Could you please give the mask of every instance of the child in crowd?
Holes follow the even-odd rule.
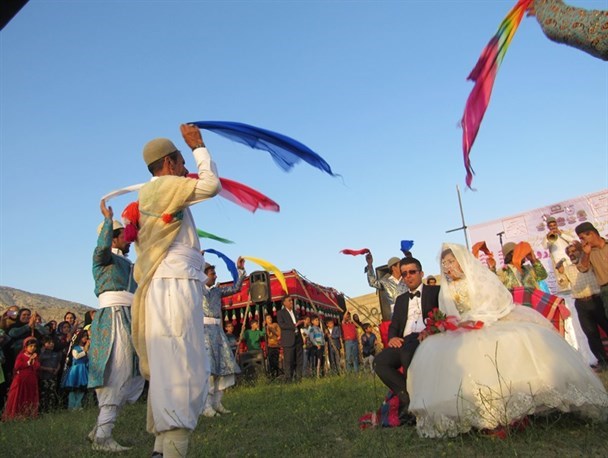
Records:
[[[364,323],[363,326],[364,334],[361,335],[361,341],[363,360],[363,368],[369,367],[370,372],[374,372],[373,368],[373,364],[375,352],[376,336],[373,332],[372,326],[368,323]]]
[[[322,373],[323,360],[325,343],[323,332],[320,327],[320,320],[318,316],[314,316],[311,321],[312,324],[308,330],[308,337],[311,345],[310,346],[309,351],[311,355],[311,367],[314,373],[316,370],[316,376],[320,377]]]
[[[17,356],[15,363],[13,376],[4,412],[2,417],[3,421],[19,418],[37,417],[39,405],[38,376],[38,372],[40,365],[36,351],[37,341],[35,337],[26,337],[23,342],[23,349]]]
[[[303,376],[309,375],[312,364],[312,356],[310,351],[311,343],[308,337],[309,328],[311,327],[311,320],[310,316],[304,316],[304,323],[300,331],[302,337],[303,343]]]
[[[238,342],[237,338],[234,334],[234,326],[231,322],[227,322],[224,329],[231,349],[234,355],[236,355],[237,350],[238,346]]]
[[[72,339],[72,344],[65,364],[63,387],[70,390],[68,398],[68,409],[74,410],[82,408],[82,400],[86,392],[88,381],[88,352],[90,344],[88,337],[88,331],[81,330],[76,333]]]
[[[332,318],[326,319],[326,337],[328,348],[328,353],[330,364],[330,370],[338,375],[340,371],[340,361],[341,339],[341,331],[339,327],[335,326],[335,322]]]
[[[260,351],[261,349],[260,342],[264,336],[265,332],[259,329],[259,323],[254,320],[251,323],[251,329],[245,330],[243,337],[246,343],[249,352],[254,351]]]
[[[43,347],[40,353],[40,366],[39,373],[40,411],[47,412],[57,409],[59,406],[59,399],[57,378],[61,365],[61,354],[54,351],[54,347],[55,343],[53,337],[46,336],[41,339]]]
[[[271,377],[274,378],[278,377],[280,372],[280,342],[281,330],[278,324],[273,322],[273,317],[269,313],[265,318],[265,333],[267,346],[268,362],[268,371]]]

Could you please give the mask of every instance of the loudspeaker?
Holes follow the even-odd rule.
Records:
[[[248,380],[254,380],[259,376],[265,374],[265,363],[263,351],[259,350],[257,351],[252,351],[240,354],[240,358],[241,376]]]
[[[265,302],[270,300],[270,285],[269,276],[266,271],[256,271],[251,273],[249,277],[250,281],[249,292],[250,298],[252,302],[257,303]]]

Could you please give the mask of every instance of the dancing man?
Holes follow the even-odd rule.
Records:
[[[246,275],[244,267],[245,260],[240,256],[237,261],[237,267],[239,275],[237,280],[232,286],[220,287],[215,285],[217,278],[215,266],[206,263],[205,272],[207,279],[203,292],[203,305],[205,332],[205,342],[208,356],[210,360],[210,368],[209,389],[203,415],[207,417],[211,417],[221,414],[227,414],[231,412],[221,402],[225,389],[235,384],[235,375],[241,372],[222,326],[221,298],[235,294],[240,291]]]
[[[99,411],[96,425],[89,435],[93,450],[113,452],[119,452],[130,449],[119,444],[111,437],[117,415],[126,402],[135,402],[141,395],[145,382],[139,373],[137,357],[134,350],[131,338],[131,305],[137,285],[133,278],[133,265],[127,257],[131,243],[125,241],[123,227],[118,221],[114,221],[112,207],[107,207],[103,199],[100,206],[104,220],[98,229],[98,242],[93,254],[93,275],[95,282],[95,293],[98,297],[100,311],[95,315],[90,328],[89,371],[88,388],[94,388],[98,399]]]
[[[169,458],[186,456],[191,434],[205,405],[208,389],[209,363],[205,345],[202,302],[205,281],[204,262],[196,229],[189,206],[215,196],[221,189],[219,178],[198,128],[191,125],[180,125],[182,136],[192,150],[198,171],[198,179],[187,178],[188,171],[182,154],[170,140],[163,138],[153,139],[144,146],[143,158],[153,177],[139,192],[139,224],[136,247],[137,257],[134,273],[138,285],[133,304],[133,336],[143,376],[150,380],[147,429],[156,436],[153,455]]]

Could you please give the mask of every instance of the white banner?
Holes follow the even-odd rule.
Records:
[[[550,215],[556,219],[559,229],[578,239],[574,230],[577,225],[587,221],[593,223],[602,237],[608,238],[608,190],[603,190],[598,192],[582,196],[500,219],[468,227],[471,246],[478,242],[485,241],[488,247],[494,254],[498,268],[503,264],[500,237],[502,237],[502,243],[527,241],[533,248],[537,257],[543,264],[549,275],[546,281],[552,293],[558,293],[550,252],[542,245],[548,232],[545,221]],[[480,260],[485,263],[485,254],[480,253]]]

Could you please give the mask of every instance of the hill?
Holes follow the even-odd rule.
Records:
[[[84,314],[89,310],[94,310],[93,308],[82,304],[40,294],[31,293],[10,287],[0,286],[0,313],[3,313],[9,306],[17,306],[20,308],[28,308],[42,316],[44,323],[53,320],[62,321],[64,316],[67,311],[73,311],[79,320],[84,321]]]

